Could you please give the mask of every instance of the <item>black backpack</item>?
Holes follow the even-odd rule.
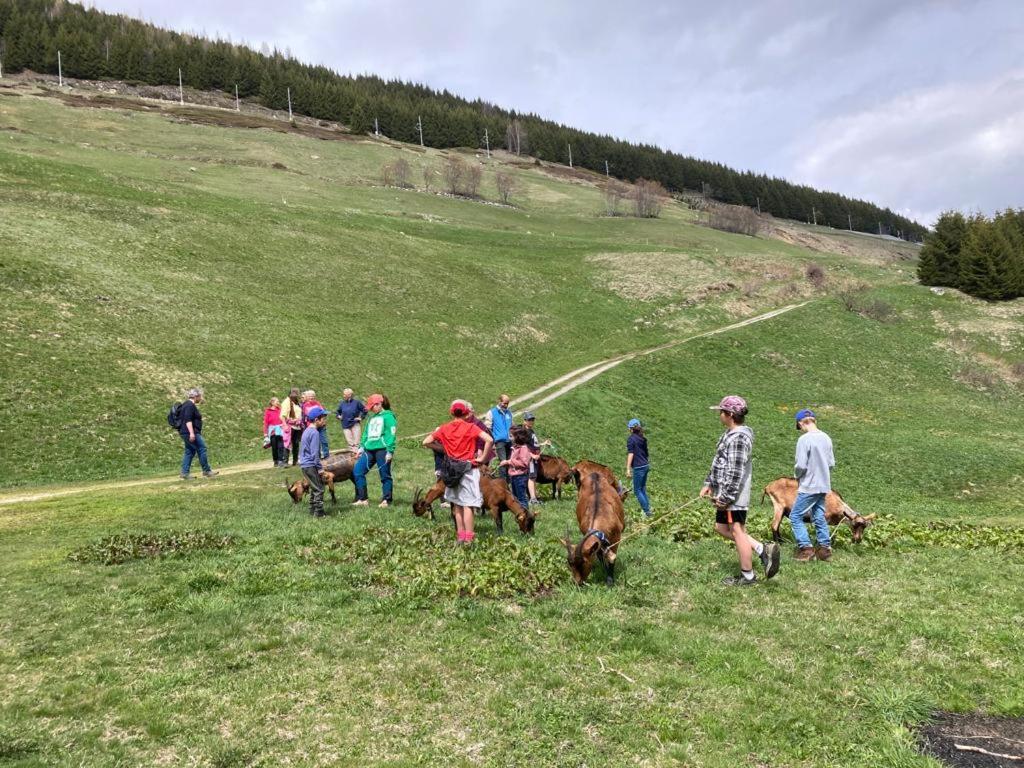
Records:
[[[174,403],[168,411],[167,418],[168,425],[175,430],[180,430],[182,424],[181,421],[181,410],[184,403],[178,402],[180,403]]]
[[[463,476],[473,468],[473,464],[471,462],[455,459],[445,454],[442,458],[440,468],[440,478],[446,487],[451,488],[457,488],[460,484]]]

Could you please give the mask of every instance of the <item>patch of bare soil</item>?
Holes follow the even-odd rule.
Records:
[[[599,183],[603,180],[603,176],[588,169],[572,168],[565,166],[542,162],[540,167],[542,171],[560,180],[572,183],[584,183],[588,185],[593,185]]]
[[[831,236],[825,233],[809,231],[774,220],[767,224],[763,232],[766,237],[820,252],[829,253],[875,262],[879,261],[888,262],[911,261],[917,258],[918,252],[917,246],[899,241],[878,239],[866,234],[846,233]]]
[[[947,765],[959,768],[1020,768],[1024,763],[1024,718],[999,717],[973,714],[960,714],[939,712],[931,723],[921,728],[918,735],[922,751]]]

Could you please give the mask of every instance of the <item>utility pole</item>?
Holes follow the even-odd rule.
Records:
[[[238,89],[237,83],[236,82],[235,87],[236,112],[240,111],[240,105]]]
[[[485,139],[486,155],[488,159],[490,159],[489,140],[488,128],[485,128]]]
[[[571,144],[568,144],[569,166],[571,169],[573,166],[572,153],[571,148]]]
[[[757,211],[760,216],[761,213],[761,209],[760,204],[759,197],[756,197],[757,207]]]
[[[817,226],[816,215],[816,211],[813,205],[812,206],[812,212],[813,222],[814,226]]]
[[[292,103],[290,93],[290,87],[287,87],[288,110],[290,123],[293,119],[292,107]]]
[[[604,161],[606,173],[606,180],[610,180],[609,165],[608,161],[606,160]]]
[[[374,119],[374,132],[375,136],[379,137],[380,134],[379,129],[379,124],[378,119],[376,116]]]
[[[849,231],[852,231],[852,218],[851,214],[848,213],[848,223]]]
[[[0,79],[2,79],[2,60],[0,60]]]
[[[183,90],[182,73],[180,68],[178,69],[179,79],[179,101],[180,105],[184,105],[183,96]]]
[[[110,52],[110,40],[106,38],[104,42],[105,44],[105,59],[109,64]]]
[[[880,237],[882,234],[882,224],[879,220],[878,227],[878,233]]]
[[[424,147],[423,134],[422,121],[421,116],[418,116],[417,126],[419,135],[419,139],[421,148]]]
[[[62,70],[62,64],[61,53],[58,49],[58,67],[59,87],[63,87]]]

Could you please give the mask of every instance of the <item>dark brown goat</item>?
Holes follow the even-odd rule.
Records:
[[[771,499],[774,511],[771,527],[773,541],[781,542],[780,528],[782,517],[789,517],[797,496],[799,483],[796,479],[789,477],[780,477],[765,486],[761,501],[767,497]],[[831,526],[837,526],[847,521],[852,529],[852,538],[855,543],[861,542],[866,528],[871,525],[876,515],[862,516],[850,507],[836,491],[830,491],[825,499],[826,508],[825,512],[826,522]]]
[[[343,451],[336,454],[332,454],[324,460],[321,475],[331,496],[332,503],[337,503],[334,484],[347,480],[353,480],[353,470],[358,456],[355,452]],[[309,484],[305,477],[301,477],[290,485],[285,481],[285,486],[294,503],[300,503],[309,489]]]
[[[498,533],[503,533],[503,514],[506,510],[514,515],[522,533],[527,534],[533,533],[536,515],[530,510],[522,507],[511,492],[504,480],[481,474],[480,487],[484,503],[483,508],[490,513]],[[412,507],[414,515],[422,517],[427,516],[432,520],[435,519],[432,503],[443,496],[445,487],[441,480],[437,480],[433,486],[424,494],[421,488],[416,488]]]
[[[579,529],[584,536],[576,546],[567,538],[561,540],[567,551],[569,567],[576,585],[580,586],[586,583],[590,574],[595,556],[604,564],[606,586],[614,585],[614,568],[618,547],[625,523],[623,502],[615,486],[600,472],[592,472],[582,480],[576,511]]]
[[[552,499],[561,498],[563,485],[574,482],[574,475],[572,470],[564,459],[546,454],[542,454],[537,464],[537,476],[535,481],[537,485],[551,485]]]

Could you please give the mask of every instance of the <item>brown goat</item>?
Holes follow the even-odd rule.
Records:
[[[762,504],[767,496],[771,499],[774,511],[771,527],[773,541],[781,542],[780,528],[782,517],[789,517],[797,496],[799,483],[796,479],[789,477],[780,477],[765,486],[761,500]],[[826,522],[832,526],[837,526],[847,521],[852,530],[852,538],[855,543],[861,542],[866,528],[871,525],[876,515],[862,516],[850,507],[836,491],[830,491],[826,497],[825,503],[826,507],[825,512]],[[805,516],[805,522],[810,522],[809,516]]]
[[[321,475],[330,494],[332,503],[336,504],[337,500],[334,486],[336,482],[353,481],[353,470],[358,456],[355,452],[343,451],[336,454],[332,454],[324,460]],[[285,481],[285,486],[294,503],[299,504],[309,490],[309,484],[305,477],[301,477],[290,485]]]
[[[623,489],[613,471],[607,466],[599,463],[584,459],[572,466],[571,470],[574,483],[578,490],[581,488],[582,480],[595,472],[602,475],[612,486],[621,499],[625,499],[629,492],[628,489]]]
[[[589,578],[595,556],[604,564],[606,586],[614,585],[614,567],[618,549],[625,523],[623,502],[615,486],[601,473],[592,472],[583,481],[579,492],[576,511],[579,529],[584,536],[576,546],[567,538],[561,540],[567,551],[569,567],[577,587],[585,584]]]
[[[522,507],[511,492],[504,480],[481,474],[480,487],[483,498],[483,508],[489,512],[495,524],[496,529],[499,534],[503,533],[503,514],[506,510],[514,515],[522,533],[527,534],[533,533],[536,515],[530,510]],[[445,487],[441,480],[437,480],[425,495],[420,487],[415,490],[412,508],[414,515],[422,517],[427,516],[432,520],[435,519],[432,503],[443,496]]]
[[[535,481],[537,485],[551,485],[551,499],[561,498],[563,485],[574,482],[573,471],[564,459],[542,453],[537,463],[537,476]]]

